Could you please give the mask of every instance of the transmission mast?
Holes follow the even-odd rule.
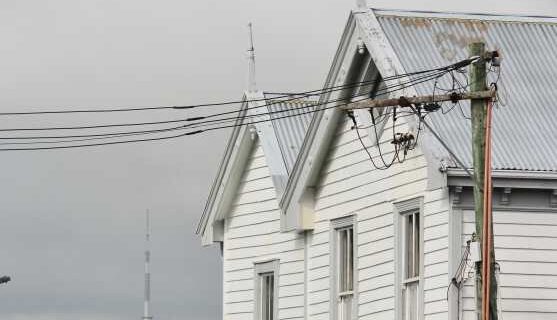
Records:
[[[150,306],[150,272],[149,268],[150,258],[150,227],[149,214],[149,210],[147,210],[146,215],[146,223],[145,246],[145,267],[144,282],[145,280],[144,287],[144,312],[142,320],[150,320],[154,318],[150,314],[149,308]]]

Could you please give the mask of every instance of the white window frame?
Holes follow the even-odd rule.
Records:
[[[331,219],[330,238],[330,294],[330,319],[339,320],[339,314],[338,303],[342,296],[343,297],[352,296],[351,311],[351,319],[358,319],[358,306],[357,291],[358,285],[357,260],[357,233],[356,216],[352,215],[332,220]],[[352,290],[340,291],[340,266],[339,243],[339,232],[346,230],[352,228],[352,277]]]
[[[263,282],[268,275],[273,275],[273,287],[272,308],[273,306],[272,315],[272,320],[277,320],[278,320],[278,315],[279,271],[279,260],[269,260],[271,261],[258,262],[254,263],[254,320],[271,320],[267,317],[266,319],[263,314],[264,310],[263,303],[269,301],[264,296],[266,292],[263,292],[264,287]]]
[[[422,320],[424,316],[423,288],[424,284],[423,276],[424,272],[424,257],[423,224],[424,220],[423,213],[423,196],[414,198],[394,203],[394,207],[396,232],[396,258],[395,263],[396,267],[395,284],[396,292],[395,299],[396,319],[400,320],[404,320],[404,296],[406,286],[412,284],[417,283],[417,319]],[[417,240],[419,249],[417,255],[419,261],[418,270],[418,275],[413,277],[407,277],[408,267],[406,253],[406,243],[407,220],[411,214],[416,214],[419,220],[417,225],[419,236]]]

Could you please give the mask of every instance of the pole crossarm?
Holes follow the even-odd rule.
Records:
[[[455,102],[460,100],[496,98],[496,92],[495,88],[490,90],[460,93],[454,92],[449,94],[429,95],[409,97],[405,97],[385,99],[372,99],[355,102],[339,108],[344,110],[367,109],[395,106],[408,107],[412,105],[447,101],[451,101]]]

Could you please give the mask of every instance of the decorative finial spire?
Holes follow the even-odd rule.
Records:
[[[249,33],[249,38],[248,61],[248,92],[253,92],[257,91],[255,76],[255,55],[253,43],[253,39],[252,22],[248,23]]]
[[[357,9],[362,10],[367,10],[367,1],[365,0],[357,0]]]

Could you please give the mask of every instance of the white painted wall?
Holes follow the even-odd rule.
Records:
[[[223,257],[223,288],[224,292],[223,307],[224,319],[253,320],[254,304],[254,263],[271,259],[280,259],[279,280],[279,319],[303,319],[304,315],[304,236],[294,233],[280,233],[280,212],[275,190],[261,145],[257,141],[251,154],[240,185],[231,212],[225,220],[225,231]]]
[[[316,222],[309,254],[309,319],[330,319],[330,223],[331,219],[353,214],[357,215],[357,241],[358,313],[358,319],[395,319],[395,273],[397,261],[395,259],[395,223],[393,202],[419,196],[424,196],[424,300],[426,319],[446,319],[448,310],[445,294],[448,283],[448,192],[444,189],[426,191],[427,173],[425,158],[419,150],[411,151],[407,160],[401,164],[396,164],[387,170],[376,170],[363,150],[355,132],[350,129],[352,122],[344,122],[339,128],[323,169],[316,193]],[[393,150],[388,140],[392,137],[390,121],[385,127],[386,133],[381,141],[383,150]],[[366,129],[359,131],[368,146],[371,140],[367,138]],[[399,125],[396,132],[405,132],[404,127]],[[369,148],[373,156],[377,155],[375,148]]]
[[[424,318],[427,320],[448,319],[448,315],[447,288],[450,282],[452,275],[450,272],[449,261],[450,252],[449,243],[450,230],[449,221],[449,209],[448,188],[442,188],[425,193],[424,202],[424,312]]]
[[[525,210],[499,210],[494,212],[494,242],[496,253],[496,258],[501,265],[500,290],[503,319],[507,320],[530,319],[557,319],[557,209],[549,208],[544,212],[537,212]],[[474,307],[474,282],[472,278],[463,289],[462,296],[463,319],[475,320]],[[475,229],[474,211],[470,210],[462,210],[462,228],[463,242],[470,238]]]

